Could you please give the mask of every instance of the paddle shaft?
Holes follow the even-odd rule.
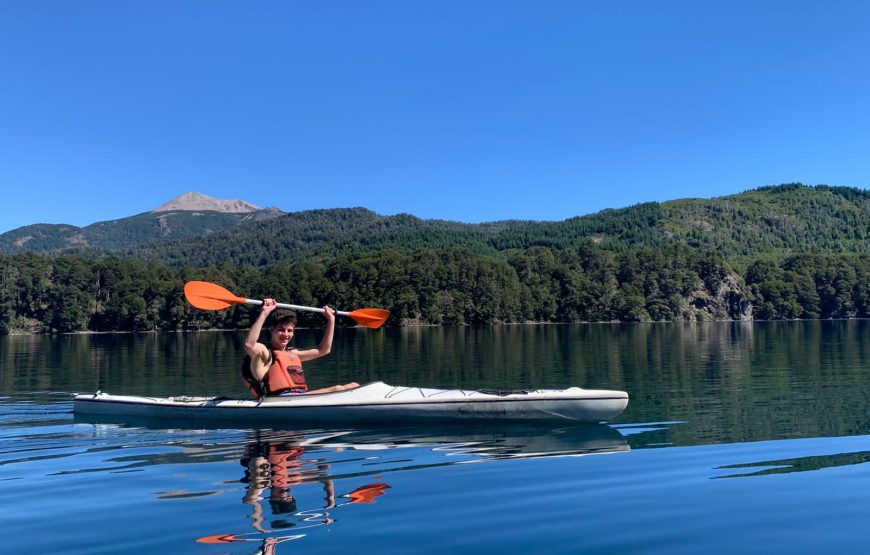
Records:
[[[186,283],[184,287],[184,294],[187,299],[194,307],[204,310],[224,310],[234,304],[241,304],[257,306],[262,306],[265,301],[256,299],[249,299],[235,295],[230,291],[214,283],[194,280]],[[334,314],[349,317],[359,324],[372,329],[376,329],[382,326],[390,316],[389,312],[383,309],[364,308],[355,310],[349,312],[339,311]],[[319,308],[280,303],[276,303],[276,307],[305,311],[324,313],[324,308]]]
[[[276,308],[281,308],[300,311],[304,311],[321,313],[325,312],[323,308],[319,308],[282,303],[276,303]],[[245,299],[245,305],[260,306],[263,304],[263,300],[249,299]],[[336,310],[334,313],[340,316],[349,316],[349,312]]]

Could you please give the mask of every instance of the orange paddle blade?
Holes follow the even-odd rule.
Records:
[[[190,281],[185,284],[184,289],[184,293],[186,298],[190,304],[197,308],[205,310],[222,310],[227,308],[234,304],[243,304],[248,300],[235,295],[228,290],[214,283],[201,281]]]
[[[237,534],[218,534],[218,535],[202,537],[197,539],[196,542],[200,543],[217,544],[229,543],[237,541],[241,541],[236,538]]]
[[[391,487],[385,483],[374,483],[362,486],[347,494],[347,496],[352,500],[348,503],[365,503],[369,504],[374,503],[376,498],[384,494],[386,489]]]
[[[349,312],[348,316],[361,325],[369,328],[376,329],[382,326],[386,321],[390,315],[389,311],[382,309],[366,308],[368,309],[360,309]]]

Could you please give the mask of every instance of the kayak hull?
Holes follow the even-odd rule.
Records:
[[[629,402],[626,392],[605,390],[588,390],[576,388],[509,393],[496,393],[460,390],[445,390],[391,386],[378,381],[352,390],[322,394],[264,398],[259,400],[193,397],[172,397],[166,398],[110,395],[103,393],[74,396],[74,412],[78,414],[195,420],[253,421],[260,423],[296,421],[345,422],[391,422],[463,420],[498,420],[600,422],[614,418],[623,412]]]

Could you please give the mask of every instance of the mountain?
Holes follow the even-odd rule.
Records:
[[[24,252],[57,252],[71,250],[84,251],[115,252],[157,241],[164,242],[203,236],[250,222],[262,221],[280,216],[282,212],[275,208],[261,209],[249,203],[238,200],[221,200],[197,193],[186,193],[153,210],[125,218],[94,223],[85,227],[80,227],[64,224],[37,224],[26,226],[0,234],[0,253],[9,254]]]
[[[267,295],[311,305],[382,306],[391,310],[393,323],[426,324],[484,324],[502,322],[663,321],[870,318],[870,192],[863,189],[785,184],[712,199],[686,199],[636,205],[556,222],[510,221],[474,224],[422,219],[406,214],[382,216],[364,208],[316,210],[283,214],[276,210],[257,221],[265,211],[241,213],[170,209],[80,228],[69,226],[27,226],[30,239],[18,246],[63,239],[62,245],[83,245],[75,256],[0,255],[0,334],[18,330],[93,331],[220,328],[237,329],[249,326],[252,310],[233,310],[202,313],[191,308],[180,294],[185,280],[206,278],[256,298]],[[203,235],[168,241],[172,233],[153,234],[154,222],[162,222],[177,235],[185,223],[206,229],[201,222],[227,217],[246,219]],[[116,256],[93,256],[106,252],[90,245],[130,245],[147,234],[165,239],[115,250]]]
[[[107,251],[176,266],[211,266],[223,263],[257,266],[306,258],[320,259],[390,249],[411,253],[421,249],[461,247],[475,254],[504,259],[511,250],[540,246],[563,250],[590,242],[613,252],[636,248],[661,248],[676,244],[715,252],[729,258],[761,254],[828,253],[869,253],[870,245],[870,192],[863,189],[818,185],[787,184],[750,190],[739,194],[708,199],[681,199],[661,203],[651,202],[558,221],[506,221],[477,224],[421,219],[409,214],[383,216],[364,208],[325,209],[286,213],[273,208],[263,210],[242,201],[223,201],[189,192],[148,213],[84,227],[38,224],[0,234],[0,253],[60,251],[66,249]]]
[[[735,195],[708,199],[682,199],[661,203],[651,202],[560,221],[508,221],[474,224],[421,219],[405,214],[384,217],[364,208],[317,210],[292,213],[271,220],[228,229],[195,239],[150,244],[126,251],[128,256],[161,262],[175,266],[210,266],[225,263],[257,266],[309,257],[318,259],[390,249],[411,253],[417,250],[460,246],[474,253],[501,259],[511,250],[540,246],[564,250],[590,242],[613,252],[634,248],[660,248],[679,245],[716,252],[729,258],[761,254],[828,253],[870,253],[870,192],[854,188],[787,184],[760,188]]]
[[[187,192],[164,204],[152,210],[151,212],[190,211],[210,211],[226,213],[251,213],[262,209],[252,204],[241,200],[224,200],[211,197],[195,192]]]

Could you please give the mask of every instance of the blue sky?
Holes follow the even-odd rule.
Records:
[[[764,185],[792,182],[870,187],[870,2],[470,1],[224,2],[25,1],[8,0],[0,6],[0,232],[36,222],[83,224],[145,212],[188,190],[290,211],[362,205],[384,215],[405,212],[422,217],[475,222],[514,218],[556,220],[651,200],[728,195]]]

